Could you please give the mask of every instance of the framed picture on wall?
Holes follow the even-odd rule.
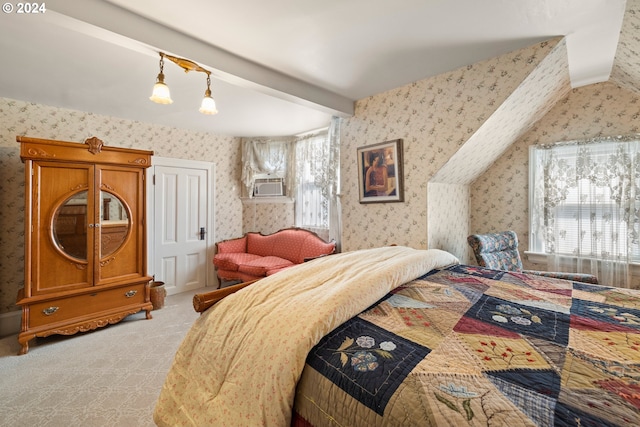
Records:
[[[402,139],[398,139],[357,148],[357,153],[359,184],[359,203],[375,203],[404,202],[403,187],[403,180]]]

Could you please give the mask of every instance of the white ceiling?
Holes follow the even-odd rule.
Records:
[[[0,96],[20,100],[170,126],[236,136],[268,136],[296,134],[328,125],[331,115],[350,116],[356,100],[514,50],[560,35],[567,36],[570,71],[573,87],[607,80],[612,68],[626,4],[624,0],[276,0],[180,0],[48,0],[45,14],[0,14]],[[204,73],[188,73],[166,60],[164,70],[174,103],[170,105],[157,105],[148,100],[158,69],[159,51],[188,58],[212,71],[212,89],[220,114],[205,117],[197,111],[206,86]]]

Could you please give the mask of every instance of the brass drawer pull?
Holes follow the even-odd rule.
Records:
[[[131,290],[127,292],[126,291],[125,296],[128,298],[130,298],[136,295],[137,294],[137,290]]]
[[[42,310],[43,314],[47,316],[49,316],[53,314],[58,311],[59,307],[55,306],[52,306]]]

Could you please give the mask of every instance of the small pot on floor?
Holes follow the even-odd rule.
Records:
[[[152,281],[150,287],[150,299],[153,306],[153,310],[157,310],[162,308],[164,306],[166,294],[165,283],[161,281]]]

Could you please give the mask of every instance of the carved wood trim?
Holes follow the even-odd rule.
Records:
[[[89,146],[88,151],[93,154],[95,155],[100,153],[104,144],[104,142],[98,138],[94,136],[95,137],[88,138],[83,142]]]
[[[81,324],[71,325],[68,327],[57,328],[37,333],[34,335],[41,337],[45,337],[56,334],[65,335],[73,335],[80,332],[86,332],[110,325],[111,324],[116,324],[129,315],[137,313],[144,309],[141,307],[136,308],[114,314],[104,318],[92,320]]]
[[[88,189],[88,185],[86,184],[78,184],[77,186],[73,187],[70,188],[70,191],[74,191],[82,189]]]
[[[138,158],[134,160],[130,160],[128,163],[136,164],[141,165],[145,165],[147,164],[147,160],[143,158]]]
[[[69,261],[69,263],[73,265],[76,269],[81,270],[86,270],[88,265],[86,264],[88,263],[78,263],[73,261]]]
[[[55,154],[51,154],[46,151],[41,149],[29,148],[26,152],[31,156],[36,157],[51,158],[55,158],[56,156]]]
[[[111,258],[100,261],[100,266],[103,267],[107,265],[116,259],[114,258],[116,257],[111,257]]]

